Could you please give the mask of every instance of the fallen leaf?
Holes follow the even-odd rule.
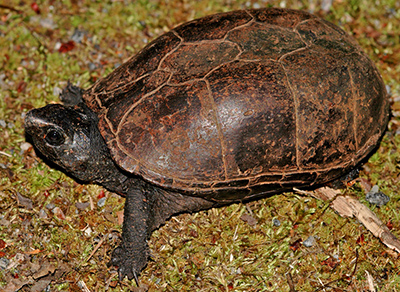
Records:
[[[23,196],[19,193],[17,191],[17,196],[18,204],[24,207],[29,210],[33,209],[33,204],[31,200],[30,199]]]
[[[34,255],[39,253],[43,251],[42,250],[36,249],[35,250],[27,252],[25,252],[25,254]]]
[[[331,269],[335,269],[340,263],[341,261],[338,259],[332,258],[334,257],[330,257],[325,260],[321,261],[321,265],[325,265],[331,268]]]
[[[73,41],[69,41],[66,43],[62,43],[59,49],[57,50],[61,53],[65,53],[70,51],[75,48],[75,42]]]
[[[124,214],[124,212],[123,211],[119,211],[117,212],[116,212],[118,220],[118,224],[121,225],[123,224]]]
[[[41,278],[49,274],[53,274],[56,269],[55,265],[51,263],[45,263],[40,267],[39,271],[38,271],[31,276],[35,279]]]
[[[258,221],[252,216],[248,214],[244,214],[239,218],[243,221],[249,224],[250,226],[255,227],[257,225]]]
[[[364,234],[361,234],[357,240],[356,241],[357,244],[360,245],[364,245],[365,243]]]
[[[64,212],[60,209],[62,208],[56,207],[52,210],[52,211],[54,215],[58,218],[62,220],[65,220],[66,218]]]
[[[290,249],[294,251],[296,251],[300,248],[302,241],[303,240],[299,239],[297,240],[291,244],[290,245]]]
[[[97,197],[99,199],[103,198],[104,196],[105,198],[105,194],[104,190],[101,190]]]

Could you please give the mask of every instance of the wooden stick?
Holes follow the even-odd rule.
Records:
[[[311,192],[304,191],[297,189],[293,189],[297,192],[303,194],[310,195],[315,198],[325,201],[331,201],[330,207],[342,217],[354,217],[360,221],[372,234],[378,238],[388,247],[395,250],[396,252],[400,253],[400,241],[393,235],[385,224],[366,206],[358,200],[347,195],[343,196],[340,191],[327,187],[323,187]]]

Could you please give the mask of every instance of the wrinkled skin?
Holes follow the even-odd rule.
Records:
[[[84,182],[97,183],[116,193],[126,197],[122,238],[122,244],[114,250],[110,264],[118,267],[120,277],[137,278],[140,272],[145,266],[150,255],[146,240],[148,239],[152,231],[158,227],[174,214],[182,212],[192,212],[212,207],[216,204],[200,198],[184,196],[180,194],[155,187],[133,175],[123,172],[114,162],[104,141],[97,128],[97,118],[82,102],[79,88],[69,85],[60,96],[65,105],[52,104],[40,109],[33,110],[28,113],[25,120],[25,129],[36,147],[45,157],[59,166],[68,174]]]

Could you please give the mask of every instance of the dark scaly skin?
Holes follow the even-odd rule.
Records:
[[[216,206],[216,204],[200,198],[192,197],[185,197],[177,193],[170,192],[163,190],[143,181],[132,180],[126,185],[129,189],[126,194],[126,199],[124,213],[124,220],[121,245],[114,250],[111,262],[114,266],[118,266],[119,270],[120,278],[126,276],[131,280],[133,276],[137,280],[139,273],[145,266],[150,253],[146,241],[150,236],[152,231],[156,229],[174,214],[185,212],[195,212],[199,210]]]

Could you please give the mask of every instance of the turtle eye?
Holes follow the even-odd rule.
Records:
[[[46,134],[44,140],[49,144],[53,146],[59,146],[64,143],[65,139],[64,136],[60,130],[56,129],[50,129]]]

